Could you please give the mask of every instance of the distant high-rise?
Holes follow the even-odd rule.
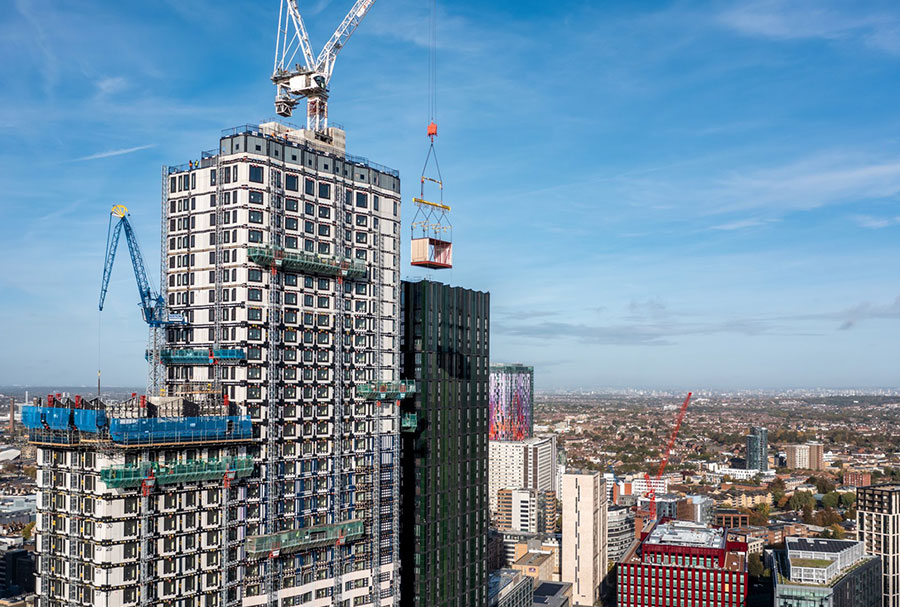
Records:
[[[792,469],[813,470],[824,470],[824,446],[820,443],[808,443],[800,445],[788,445],[785,447],[787,467]]]
[[[752,427],[750,433],[746,438],[746,469],[764,471],[768,470],[768,436],[767,429],[762,427]]]
[[[416,397],[401,404],[402,421],[400,558],[402,570],[400,606],[405,607],[483,607],[487,602],[488,505],[487,500],[487,395],[489,351],[489,294],[426,280],[401,283],[401,375],[416,382]]]
[[[489,440],[520,441],[531,437],[533,433],[533,367],[519,364],[492,364],[490,368],[489,415]]]
[[[605,585],[608,567],[607,558],[608,544],[606,482],[598,471],[597,472],[568,473],[563,476],[562,507],[562,581],[573,584],[573,605],[578,606],[591,606],[598,604]]]
[[[514,531],[534,533],[557,533],[558,503],[555,491],[543,491],[535,489],[505,488],[498,491],[498,510],[496,520],[496,528],[501,531]]]
[[[857,493],[857,540],[864,542],[866,553],[882,557],[882,592],[883,598],[882,607],[900,607],[900,484],[889,484],[858,488]]]

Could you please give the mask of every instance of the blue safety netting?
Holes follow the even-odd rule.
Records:
[[[156,418],[126,419],[110,418],[109,425],[110,436],[113,441],[126,444],[170,442],[191,442],[213,440],[245,440],[252,437],[252,430],[249,416],[208,416],[204,417],[180,418]]]
[[[106,411],[100,410],[74,409],[74,423],[76,428],[82,432],[93,433],[97,433],[107,425],[107,418]]]

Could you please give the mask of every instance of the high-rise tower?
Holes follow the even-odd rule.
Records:
[[[533,429],[533,394],[534,372],[533,367],[519,364],[495,364],[491,364],[490,373],[489,404],[489,440],[521,441],[532,437]]]
[[[401,605],[405,607],[481,607],[487,604],[488,479],[487,396],[489,353],[489,294],[426,280],[402,283],[401,308],[401,375],[416,382],[416,397],[402,403],[402,512],[400,532],[401,580]]]
[[[343,130],[330,128],[323,134],[270,123],[225,131],[214,154],[205,154],[199,163],[168,169],[164,190],[168,303],[170,310],[184,314],[190,324],[169,332],[164,358],[168,366],[167,394],[180,395],[208,390],[223,391],[249,414],[257,440],[257,476],[250,481],[245,529],[247,540],[244,594],[248,601],[332,597],[337,606],[342,599],[392,600],[396,593],[397,461],[399,454],[399,418],[396,406],[379,404],[394,399],[373,386],[398,380],[397,325],[399,278],[400,185],[398,172],[345,154]],[[221,348],[246,350],[246,359],[227,365],[194,355]],[[311,530],[339,540],[311,543],[296,540],[297,531]]]
[[[746,469],[764,471],[768,470],[768,452],[767,429],[762,427],[752,427],[750,432],[746,438]]]

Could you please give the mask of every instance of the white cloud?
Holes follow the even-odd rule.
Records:
[[[143,150],[154,147],[156,144],[149,144],[141,146],[112,150],[107,151],[73,159],[70,161],[72,162],[92,160],[105,158],[123,155]]]
[[[884,14],[866,13],[850,3],[851,11],[843,11],[830,7],[818,0],[758,0],[743,3],[718,15],[718,22],[745,35],[784,40],[818,39],[856,42],[888,54],[900,55],[900,24],[895,16]]]

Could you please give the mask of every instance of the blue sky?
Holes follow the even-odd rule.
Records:
[[[455,267],[432,278],[492,292],[492,360],[533,363],[540,389],[585,387],[740,388],[898,386],[900,335],[900,137],[900,10],[894,2],[563,2],[441,2],[438,30],[438,152],[453,213]],[[97,302],[109,206],[128,204],[150,266],[156,268],[161,166],[198,158],[201,150],[214,148],[221,129],[273,117],[271,74],[278,0],[132,3],[6,0],[0,31],[0,227],[0,384],[92,384],[100,355],[106,385],[142,385],[146,330],[140,320],[134,283],[124,250],[118,261],[98,338]],[[406,232],[427,143],[427,3],[408,0],[380,0],[343,51],[331,83],[330,116],[347,127],[348,151],[401,170]],[[320,48],[351,3],[321,0],[301,4],[315,49]],[[421,275],[405,265],[404,276]]]

